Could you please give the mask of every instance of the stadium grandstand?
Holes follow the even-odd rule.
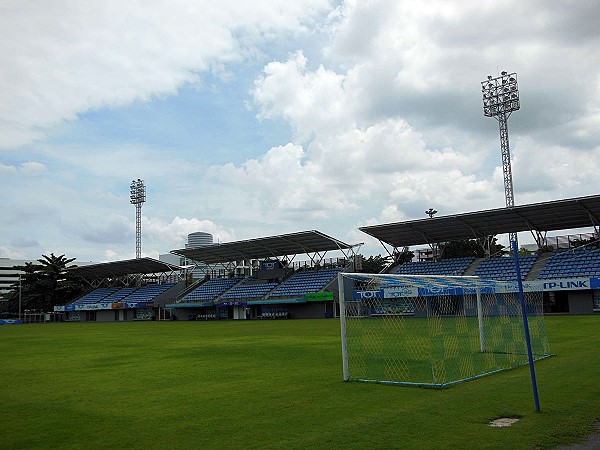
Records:
[[[55,312],[63,313],[65,321],[123,321],[160,319],[183,320],[234,319],[264,319],[332,317],[336,314],[334,303],[337,298],[337,272],[353,268],[356,257],[353,246],[314,230],[295,233],[171,251],[188,261],[195,261],[205,267],[206,277],[195,281],[192,276],[195,266],[179,266],[147,258],[98,264],[69,269],[90,284],[90,291],[69,304],[55,307]],[[343,257],[326,258],[329,251],[338,251]],[[295,261],[299,255],[307,255],[308,261]]]
[[[600,234],[600,196],[588,196],[562,200],[424,219],[363,227],[360,230],[378,239],[390,257],[412,246],[427,244],[433,257],[431,261],[410,261],[390,269],[390,273],[421,275],[471,275],[490,280],[513,281],[517,277],[514,258],[492,253],[490,244],[495,236],[508,233],[530,232],[536,241],[537,250],[534,254],[518,256],[522,281],[542,281],[545,313],[589,314],[600,311],[600,251],[598,247]],[[485,254],[484,258],[437,259],[436,255],[442,254],[445,243],[475,239],[480,243]],[[546,237],[549,231],[592,228],[594,232],[566,235],[552,238]]]
[[[354,251],[363,244],[350,245],[315,230],[171,251],[182,260],[196,262],[205,268],[205,277],[196,281],[191,276],[194,266],[179,266],[146,258],[85,266],[71,269],[90,283],[90,292],[70,304],[54,307],[68,321],[107,321],[163,319],[182,320],[318,318],[338,316],[337,273],[361,270],[361,257]],[[600,215],[600,195],[548,202],[364,227],[361,231],[379,240],[390,259],[411,247],[428,246],[429,261],[414,260],[390,265],[383,270],[388,273],[414,275],[477,276],[483,279],[502,281],[516,281],[515,260],[500,253],[492,254],[490,244],[497,235],[514,232],[531,232],[538,250],[519,256],[520,273],[523,281],[542,281],[545,313],[589,314],[600,311],[600,250],[598,246]],[[448,242],[474,240],[480,243],[485,256],[441,259],[444,246]],[[592,228],[593,232],[547,237],[548,231]],[[325,258],[333,250],[342,257]]]
[[[212,269],[212,275],[194,283],[168,307],[175,318],[192,320],[225,319],[269,319],[334,317],[337,313],[335,306],[337,299],[337,273],[344,270],[354,270],[356,257],[355,247],[314,230],[188,249],[175,250],[171,252],[189,260],[198,261]],[[327,252],[337,251],[343,256],[338,258],[326,258]],[[300,256],[309,257],[304,261],[294,261]]]
[[[185,272],[182,267],[169,264],[150,258],[140,258],[128,260],[74,267],[66,269],[86,281],[90,288],[88,292],[74,301],[63,306],[59,305],[54,307],[54,312],[63,313],[63,320],[76,322],[85,321],[117,321],[150,320],[156,317],[166,303],[176,296],[178,292],[185,288],[185,281],[181,279]]]

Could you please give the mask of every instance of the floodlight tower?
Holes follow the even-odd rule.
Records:
[[[499,77],[494,78],[489,74],[486,80],[481,82],[483,98],[484,114],[487,117],[495,117],[499,124],[503,170],[506,207],[509,208],[514,207],[514,196],[510,156],[510,150],[508,132],[508,119],[511,113],[520,109],[520,103],[516,72],[509,74],[504,70]],[[509,238],[510,242],[517,242],[517,233],[509,233]]]
[[[519,93],[516,73],[509,74],[504,70],[499,77],[493,78],[490,74],[481,84],[483,97],[484,113],[485,117],[495,117],[499,123],[502,158],[506,207],[510,208],[514,207],[514,199],[508,131],[508,119],[513,112],[520,109]],[[515,270],[520,299],[525,336],[526,340],[531,378],[536,411],[540,411],[538,392],[531,346],[529,328],[518,254],[517,232],[509,232],[509,238],[515,262]]]
[[[133,180],[130,185],[130,203],[135,205],[136,209],[136,258],[141,258],[141,209],[143,204],[146,200],[146,192],[145,188],[144,181],[138,178],[137,180]]]

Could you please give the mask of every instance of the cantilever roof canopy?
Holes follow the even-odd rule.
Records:
[[[66,269],[70,272],[83,278],[90,279],[98,279],[116,277],[137,274],[167,273],[182,270],[180,266],[173,265],[150,258],[138,258],[136,259],[126,260],[111,262],[94,264],[70,268]]]
[[[467,213],[455,215],[363,227],[360,230],[378,239],[382,242],[397,247],[472,239],[493,235],[525,231],[538,231],[543,232],[596,226],[600,225],[600,195],[595,195],[541,203]]]
[[[171,253],[196,261],[203,262],[207,264],[224,263],[242,260],[257,259],[302,254],[318,253],[327,251],[351,249],[353,246],[314,230],[287,234],[211,245],[197,248],[174,250]]]

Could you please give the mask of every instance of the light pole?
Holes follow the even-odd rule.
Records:
[[[141,258],[141,209],[143,204],[146,200],[146,193],[145,186],[143,180],[139,179],[133,180],[130,185],[130,203],[135,205],[136,209],[136,258]]]
[[[513,112],[520,109],[520,101],[516,73],[509,74],[504,70],[499,77],[493,78],[490,74],[485,81],[481,82],[483,98],[484,114],[487,117],[495,117],[499,124],[503,170],[506,207],[510,208],[514,206],[514,197],[510,155],[510,150],[508,132],[508,119]],[[509,238],[510,242],[517,242],[517,237],[516,233],[510,233]]]
[[[502,71],[499,77],[493,78],[490,74],[481,84],[483,99],[484,113],[485,117],[494,117],[498,120],[500,135],[506,207],[510,208],[514,207],[514,197],[508,131],[508,119],[513,112],[520,109],[520,101],[516,73],[509,73]],[[512,248],[515,264],[515,269],[521,307],[525,337],[527,348],[529,365],[536,411],[540,411],[539,400],[530,337],[526,307],[518,254],[517,232],[509,232],[509,240]]]

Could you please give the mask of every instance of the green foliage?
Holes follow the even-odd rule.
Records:
[[[20,284],[17,282],[12,286],[13,290],[9,298],[8,311],[17,312],[19,307],[19,290],[21,297],[21,310],[51,311],[54,305],[63,305],[83,293],[83,286],[81,281],[66,270],[67,266],[73,262],[75,258],[67,259],[64,255],[56,256],[51,252],[50,256],[44,255],[34,263],[27,263],[23,266],[15,266],[15,269],[23,271]]]
[[[521,247],[518,251],[519,256],[528,256],[534,254],[534,252],[523,247]]]
[[[413,260],[414,256],[415,256],[413,251],[408,251],[408,247],[404,247],[402,251],[396,252],[393,256],[394,260],[394,264],[401,264],[405,262],[409,262]]]
[[[443,259],[457,258],[462,257],[475,257],[480,258],[484,257],[484,251],[480,244],[475,240],[462,240],[456,241],[447,242],[441,245],[442,251]]]
[[[339,321],[331,320],[97,323],[72,323],[0,327],[0,399],[0,421],[3,427],[2,448],[104,449],[109,448],[180,449],[201,448],[294,449],[441,448],[456,449],[549,449],[575,442],[593,430],[592,423],[600,419],[600,387],[598,379],[600,336],[600,316],[559,316],[546,318],[553,357],[536,364],[542,412],[535,412],[527,366],[441,390],[342,382]],[[487,425],[493,418],[519,416],[520,421],[510,428],[492,428]]]
[[[458,258],[465,257],[472,257],[481,258],[485,257],[485,253],[482,239],[471,239],[469,240],[464,240],[452,241],[440,244],[440,248],[442,249],[442,259]],[[502,256],[502,254],[506,253],[503,249],[504,247],[497,243],[497,238],[493,236],[490,246],[490,254],[494,256]]]
[[[371,256],[367,258],[363,257],[362,264],[362,272],[367,273],[379,273],[388,265],[388,261],[386,257],[382,257],[380,254],[376,256]]]
[[[380,273],[390,264],[390,260],[395,265],[410,261],[414,258],[414,253],[406,247],[401,250],[396,251],[392,256],[383,256],[380,254],[376,256],[371,256],[367,258],[363,257],[362,266],[362,273]]]

